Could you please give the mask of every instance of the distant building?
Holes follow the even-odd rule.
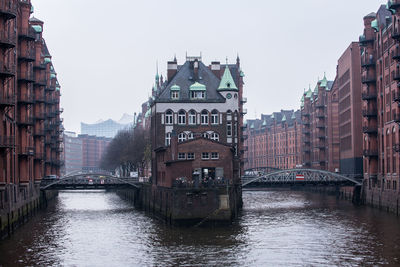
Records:
[[[129,115],[125,113],[119,121],[115,121],[111,119],[109,119],[105,121],[100,121],[96,123],[90,124],[85,123],[81,122],[81,134],[93,135],[96,136],[101,137],[114,138],[118,131],[125,129],[133,125],[134,121],[134,116]]]
[[[91,136],[92,135],[77,135],[73,132],[66,131],[64,135],[64,146],[65,168],[65,173],[67,174],[76,171],[96,171],[100,170],[100,162],[102,157],[106,151],[107,147],[111,141],[111,138]]]
[[[260,168],[281,169],[289,169],[294,168],[302,163],[301,150],[301,129],[301,116],[300,111],[288,110],[281,110],[281,112],[275,112],[270,115],[261,114],[261,119],[247,120],[247,124],[244,128],[246,129],[244,133],[245,147],[246,147],[244,157],[244,169]]]
[[[77,135],[73,132],[64,131],[64,156],[65,166],[64,164],[65,174],[67,174],[72,172],[81,171],[82,169],[82,141],[79,137],[78,139]]]

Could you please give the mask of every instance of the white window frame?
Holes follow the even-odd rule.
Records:
[[[219,134],[214,132],[210,135],[210,139],[215,141],[219,141]]]
[[[210,136],[207,132],[203,132],[205,133],[202,133],[202,137],[208,139],[210,138]]]
[[[171,132],[167,132],[169,133],[166,133],[165,138],[165,144],[166,146],[170,146],[171,142]]]
[[[180,133],[178,136],[178,142],[183,142],[187,140],[187,135],[184,133]]]
[[[183,125],[187,124],[186,123],[186,112],[182,110],[181,109],[178,113],[178,124]]]
[[[168,110],[167,112],[166,110],[165,117],[165,124],[168,125],[173,125],[173,117],[174,113],[170,110]],[[170,115],[169,113],[170,111]]]
[[[205,99],[205,91],[191,91],[191,99]]]
[[[178,100],[179,98],[179,91],[172,91],[171,94],[171,99]]]
[[[193,132],[189,132],[187,135],[187,139],[189,140],[194,139],[194,137]]]
[[[211,116],[211,124],[214,125],[218,125],[219,123],[219,118],[218,111],[212,111]]]
[[[211,152],[211,159],[215,159],[213,160],[218,159],[219,159],[219,153],[217,152]]]
[[[188,152],[187,155],[187,159],[195,159],[195,153],[193,152]]]
[[[232,122],[227,122],[226,126],[227,124],[227,137],[232,137]]]
[[[209,117],[208,110],[206,114],[203,114],[203,110],[201,113],[201,125],[207,125],[209,124],[208,119],[209,121]]]
[[[186,153],[180,152],[178,154],[178,160],[185,160],[186,158]]]
[[[210,156],[208,152],[202,152],[202,158],[203,160],[207,160],[210,159]]]
[[[196,125],[196,112],[194,110],[190,110],[192,111],[189,111],[188,118],[189,116],[189,125]]]

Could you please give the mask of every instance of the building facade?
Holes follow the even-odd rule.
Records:
[[[332,81],[328,81],[325,75],[323,79],[318,81],[313,92],[310,87],[309,90],[303,94],[301,101],[301,115],[303,127],[302,131],[303,155],[303,167],[339,172],[339,146],[338,115],[338,96],[333,87],[337,85]]]
[[[153,153],[152,158],[152,182],[157,192],[155,198],[155,205],[164,205],[166,200],[171,197],[167,189],[172,189],[176,183],[182,179],[195,186],[202,182],[211,183],[218,181],[225,181],[232,186],[230,194],[239,194],[235,190],[239,190],[240,176],[242,169],[241,161],[244,151],[241,131],[243,124],[243,116],[245,112],[243,108],[243,73],[240,69],[240,62],[238,57],[236,64],[220,64],[220,62],[212,62],[208,67],[203,63],[201,57],[187,57],[183,65],[178,65],[177,60],[168,62],[167,81],[162,84],[161,88],[157,88],[151,108],[151,133]],[[208,211],[216,205],[215,201],[207,198],[203,207],[199,209],[193,217],[198,218],[205,217]],[[232,202],[228,207],[236,206],[235,198],[229,198]],[[206,196],[212,192],[204,191]],[[192,216],[189,211],[185,216]],[[175,216],[173,211],[171,216]]]
[[[82,171],[83,161],[82,145],[82,141],[81,139],[77,137],[76,133],[72,132],[65,131],[64,134],[64,174],[68,174],[70,173]]]
[[[59,175],[61,163],[60,156],[62,149],[62,139],[60,135],[62,131],[62,124],[60,104],[60,88],[47,46],[42,36],[43,22],[31,16],[33,9],[30,0],[1,0],[0,5],[0,117],[2,121],[0,128],[0,221],[6,218],[12,222],[19,220],[18,215],[26,213],[29,208],[37,204],[39,193],[38,185],[43,177],[47,175]],[[1,234],[5,229],[0,229]],[[6,224],[0,224],[2,227]]]
[[[364,32],[360,37],[362,74],[363,116],[363,144],[364,166],[364,185],[367,203],[377,206],[386,208],[394,212],[398,211],[399,195],[399,167],[400,162],[399,153],[399,130],[400,116],[399,110],[400,52],[399,48],[400,34],[400,0],[390,0],[387,6],[382,5],[376,13],[371,13],[364,17]]]
[[[288,110],[281,110],[281,112],[275,112],[270,115],[261,114],[261,119],[251,120],[247,120],[244,133],[246,150],[244,157],[244,170],[256,168],[267,168],[267,170],[286,169],[291,169],[302,165],[302,128],[300,111]]]
[[[93,136],[89,135],[79,134],[78,138],[82,143],[82,171],[101,171],[100,165],[101,159],[105,153],[108,146],[112,140],[111,138]]]

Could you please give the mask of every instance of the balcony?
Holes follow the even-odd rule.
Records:
[[[33,95],[29,94],[23,94],[18,97],[18,103],[25,104],[32,104],[34,103],[34,99]]]
[[[310,153],[310,148],[305,148],[304,147],[303,152],[307,154]]]
[[[370,108],[366,108],[362,110],[362,113],[363,117],[376,117],[377,115],[377,111],[374,109]]]
[[[321,150],[325,150],[326,149],[326,145],[323,143],[319,144],[318,144],[314,147]]]
[[[374,41],[374,37],[367,37],[364,35],[360,35],[359,38],[359,42],[361,46],[364,46],[368,44],[372,44]]]
[[[45,103],[46,101],[45,95],[43,94],[38,94],[40,95],[35,95],[34,100],[36,101],[34,102],[41,103]]]
[[[320,133],[316,135],[318,136],[317,137],[320,139],[326,139],[326,135],[321,133]]]
[[[308,112],[303,113],[302,111],[301,116],[308,117],[310,116],[310,113]]]
[[[1,16],[6,18],[7,19],[13,19],[15,18],[17,14],[17,10],[18,4],[16,1],[10,0],[2,0],[4,1],[0,1],[0,14]]]
[[[371,126],[363,126],[363,133],[370,134],[377,134],[377,127]]]
[[[45,160],[45,153],[41,152],[37,152],[36,151],[34,160],[38,160],[40,161]]]
[[[52,159],[51,162],[51,164],[58,166],[61,166],[65,163],[63,161],[56,159]]]
[[[394,73],[393,80],[399,81],[400,79],[400,72],[398,68]]]
[[[20,146],[19,153],[20,156],[34,156],[35,154],[35,149],[34,147],[26,146]]]
[[[367,84],[376,83],[376,77],[373,75],[364,75],[362,78],[362,82],[363,84]]]
[[[29,28],[21,28],[18,35],[20,39],[25,39],[29,41],[34,41],[36,37],[36,33],[34,29],[31,27],[27,27]]]
[[[363,155],[366,157],[378,157],[378,151],[376,150],[366,149],[364,150],[363,151]]]
[[[308,121],[303,121],[302,124],[306,126],[310,126],[310,122]]]
[[[322,100],[321,102],[317,102],[315,105],[316,108],[324,108],[325,106],[325,104]]]
[[[15,138],[11,136],[0,136],[0,148],[10,148],[14,147],[15,143]]]
[[[35,77],[33,72],[29,71],[19,71],[18,74],[18,80],[24,82],[33,82],[35,81]]]
[[[63,113],[64,109],[62,108],[58,109],[60,110],[56,110],[56,115],[61,115],[59,114]]]
[[[394,24],[393,26],[392,34],[392,38],[396,40],[400,40],[400,32],[398,28],[399,27],[398,24],[396,28]]]
[[[15,76],[16,70],[16,68],[14,64],[5,64],[2,62],[0,62],[0,77],[11,77]]]
[[[365,101],[376,99],[377,97],[377,93],[375,92],[369,91],[365,91],[367,92],[363,92],[362,95],[362,100],[367,100]]]
[[[47,91],[54,91],[56,87],[52,85],[49,86],[44,89]]]
[[[306,143],[304,144],[308,145],[310,144],[310,140],[304,140],[303,143]]]
[[[242,97],[241,102],[243,104],[247,103],[247,97]]]
[[[18,124],[24,126],[30,126],[34,125],[34,118],[31,116],[22,116],[19,121],[17,121]]]
[[[51,97],[47,97],[45,101],[46,104],[55,104],[56,103],[55,98]]]
[[[36,62],[33,67],[35,69],[42,70],[46,70],[46,64],[38,62]]]
[[[316,115],[316,117],[322,119],[320,118],[325,118],[325,114],[322,112],[317,112]]]
[[[46,86],[47,84],[46,80],[42,78],[40,79],[35,81],[34,85],[42,86]]]
[[[45,120],[46,118],[46,114],[43,112],[36,112],[34,117],[38,120]]]
[[[326,128],[326,124],[324,122],[320,121],[319,120],[316,124],[316,127],[319,128]]]
[[[394,95],[393,97],[393,101],[400,103],[400,91],[398,90],[397,90]]]
[[[310,130],[308,129],[304,129],[303,128],[302,133],[306,135],[310,135]]]
[[[1,33],[0,34],[0,46],[7,49],[10,48],[14,48],[16,45],[16,37],[13,32],[5,33],[7,32],[3,32]]]
[[[21,61],[27,62],[31,62],[35,61],[35,55],[34,50],[30,50],[24,49],[26,50],[22,50],[18,55],[18,60]]]
[[[376,63],[377,62],[373,59],[375,58],[370,58],[368,59],[362,59],[361,62],[361,67],[365,68],[374,67],[375,67]]]
[[[16,103],[16,97],[14,96],[9,96],[1,97],[0,95],[0,106],[14,106]]]
[[[45,132],[44,129],[40,128],[39,129],[35,129],[33,134],[35,138],[36,137],[41,137],[45,136]]]
[[[56,113],[54,112],[48,112],[47,115],[48,118],[55,118],[56,117]]]

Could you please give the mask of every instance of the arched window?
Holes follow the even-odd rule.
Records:
[[[227,120],[230,121],[232,120],[232,112],[233,111],[229,110],[226,112],[227,116]]]
[[[190,110],[189,113],[189,124],[191,125],[195,125],[196,123],[196,112],[194,110]]]
[[[169,131],[167,134],[166,132],[165,141],[165,145],[168,146],[170,145],[171,141],[171,134]]]
[[[211,140],[218,141],[219,141],[219,134],[214,132],[211,134]]]
[[[205,138],[209,139],[207,138],[209,138],[209,134],[207,132],[203,132],[205,133],[202,133],[202,137]]]
[[[191,132],[187,134],[187,137],[190,141],[190,139],[194,139],[194,136],[192,132]]]
[[[219,123],[219,115],[217,110],[213,110],[211,113],[211,124],[216,125]]]
[[[204,125],[208,125],[208,111],[204,110],[201,112],[201,124]]]
[[[178,142],[181,142],[186,141],[187,137],[185,133],[180,133],[178,136]]]
[[[178,113],[178,124],[186,124],[186,112],[184,110],[180,110]]]
[[[171,110],[167,110],[169,111],[166,111],[165,116],[165,123],[168,124],[173,124],[173,112]]]

